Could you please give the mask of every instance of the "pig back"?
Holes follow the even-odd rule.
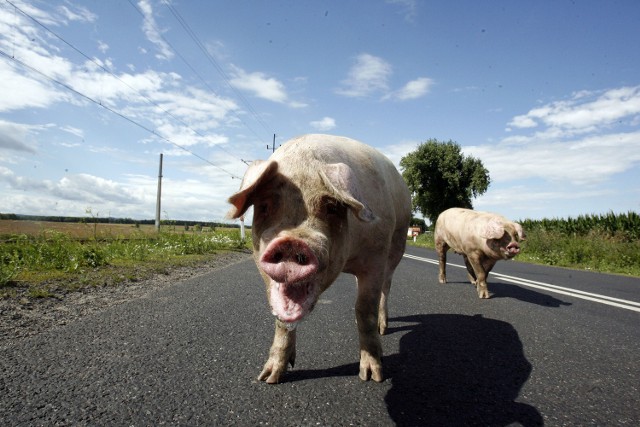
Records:
[[[435,233],[435,240],[441,239],[456,252],[467,254],[475,252],[480,252],[490,257],[501,258],[500,254],[488,245],[487,242],[492,239],[498,239],[504,234],[504,225],[514,224],[503,216],[493,213],[461,208],[451,208],[442,212],[439,216],[436,222]]]
[[[483,245],[483,240],[480,236],[480,231],[484,221],[480,213],[472,210],[460,208],[451,208],[442,212],[438,217],[435,228],[435,238],[440,239],[447,243],[455,252],[468,254],[473,251],[481,249]]]

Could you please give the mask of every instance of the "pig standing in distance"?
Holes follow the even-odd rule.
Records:
[[[502,259],[508,260],[516,256],[521,250],[518,242],[525,239],[525,234],[520,224],[510,221],[498,214],[459,208],[451,208],[441,213],[436,222],[434,234],[435,245],[439,258],[439,283],[446,283],[446,254],[449,248],[463,256],[471,283],[475,285],[479,298],[489,298],[488,290],[486,281],[489,273],[497,261]]]
[[[313,309],[321,293],[331,285],[342,271],[357,276],[357,296],[355,308],[360,348],[360,379],[383,381],[381,361],[382,351],[379,334],[384,334],[387,327],[387,300],[393,272],[403,256],[411,213],[410,193],[399,173],[389,159],[374,149],[349,138],[325,135],[305,135],[284,143],[267,161],[253,162],[244,175],[240,190],[229,198],[232,207],[226,217],[239,218],[252,204],[254,208],[252,235],[255,261],[266,285],[267,297],[276,320],[274,338],[267,361],[257,379],[277,384],[289,364],[295,365],[296,324]]]

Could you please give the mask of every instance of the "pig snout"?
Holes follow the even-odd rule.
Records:
[[[288,284],[302,282],[308,279],[316,273],[318,269],[318,259],[308,245],[302,240],[284,237],[276,239],[269,244],[260,259],[259,263],[262,270],[275,282]]]
[[[514,256],[518,254],[520,252],[520,248],[518,243],[516,242],[512,242],[508,244],[506,248],[508,253],[510,256]]]

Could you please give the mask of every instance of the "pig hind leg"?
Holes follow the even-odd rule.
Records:
[[[436,249],[438,254],[439,262],[439,283],[443,283],[443,284],[447,282],[446,275],[446,268],[447,252],[450,248],[448,244],[442,239],[436,236],[435,243]]]
[[[388,300],[391,284],[392,278],[390,273],[384,282],[380,298],[378,310],[378,331],[380,335],[385,335],[388,325]]]
[[[385,335],[388,325],[388,301],[393,275],[397,266],[402,259],[406,245],[406,236],[405,227],[395,231],[393,238],[391,248],[387,260],[387,266],[378,309],[378,329],[380,335]]]

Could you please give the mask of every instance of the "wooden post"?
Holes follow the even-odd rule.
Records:
[[[276,148],[275,145],[276,134],[274,134],[273,137],[273,143],[271,147],[270,148],[267,144],[267,149],[271,148],[272,149],[272,153],[274,153]]]
[[[161,193],[162,171],[163,155],[161,152],[160,156],[159,169],[158,181],[157,192],[156,215],[155,221],[155,225],[156,231],[160,231],[160,223],[161,201]]]

